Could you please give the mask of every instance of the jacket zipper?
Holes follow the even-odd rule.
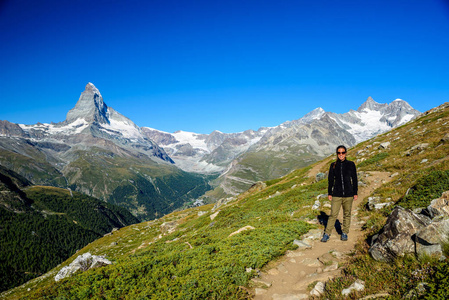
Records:
[[[344,181],[343,172],[342,168],[343,170],[343,163],[342,161],[340,165],[341,177],[342,187],[343,197],[345,196]]]

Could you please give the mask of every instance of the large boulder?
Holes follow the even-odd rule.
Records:
[[[417,232],[415,239],[416,252],[419,256],[427,254],[427,255],[431,255],[435,254],[439,256],[443,255],[441,244],[443,242],[447,242],[449,238],[449,218],[442,217],[441,220],[435,220],[430,224]]]
[[[111,264],[111,262],[103,256],[92,255],[88,252],[78,256],[71,264],[63,268],[59,271],[55,277],[55,281],[58,281],[64,278],[73,274],[78,271],[84,272],[85,271],[92,268],[96,268]]]
[[[397,206],[389,216],[385,225],[378,237],[373,243],[369,251],[371,255],[375,260],[388,262],[399,256],[407,254],[426,255],[434,255],[443,256],[441,243],[449,241],[449,191],[445,191],[441,197],[432,201],[430,205],[419,214],[407,209]]]
[[[370,254],[375,260],[388,262],[393,260],[397,257],[409,253],[415,253],[415,242],[412,237],[421,229],[430,223],[430,219],[424,216],[416,214],[410,210],[397,206],[390,215],[381,233],[369,250]]]
[[[441,140],[442,143],[449,143],[449,133],[446,133],[445,135]]]
[[[382,202],[380,197],[369,197],[366,205],[367,209],[371,211],[375,210],[379,210],[383,208],[384,207],[389,206],[393,204],[394,203],[390,201],[388,202]],[[386,201],[391,200],[391,198],[387,198]]]

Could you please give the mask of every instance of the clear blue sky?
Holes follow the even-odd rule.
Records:
[[[416,109],[424,111],[449,101],[449,3],[443,0],[367,1],[289,1],[275,0],[239,1],[103,0],[90,1],[78,0],[39,1],[31,0],[0,0],[0,120],[29,124],[64,120],[68,110],[74,107],[87,82],[93,82],[100,91],[106,103],[141,126],[147,126],[170,132],[181,130],[208,133],[216,129],[225,132],[235,132],[267,126],[275,126],[285,121],[297,119],[317,107],[339,113],[358,108],[370,95],[379,103],[388,103],[397,98],[405,99]]]

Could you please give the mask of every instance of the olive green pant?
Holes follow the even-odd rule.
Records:
[[[342,232],[348,235],[351,221],[351,214],[353,199],[353,197],[332,197],[331,206],[331,214],[328,220],[326,228],[324,233],[331,235],[333,229],[339,213],[341,206],[343,206],[343,225]]]

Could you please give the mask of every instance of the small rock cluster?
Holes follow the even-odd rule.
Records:
[[[379,197],[369,197],[366,205],[367,209],[371,211],[376,210],[382,209],[384,207],[392,205],[394,203],[391,198],[387,198],[386,201],[388,202],[382,202],[381,198]]]
[[[417,153],[420,153],[426,150],[429,146],[429,144],[427,143],[421,143],[423,144],[418,144],[412,147],[405,152],[404,153],[405,156],[410,156]]]

